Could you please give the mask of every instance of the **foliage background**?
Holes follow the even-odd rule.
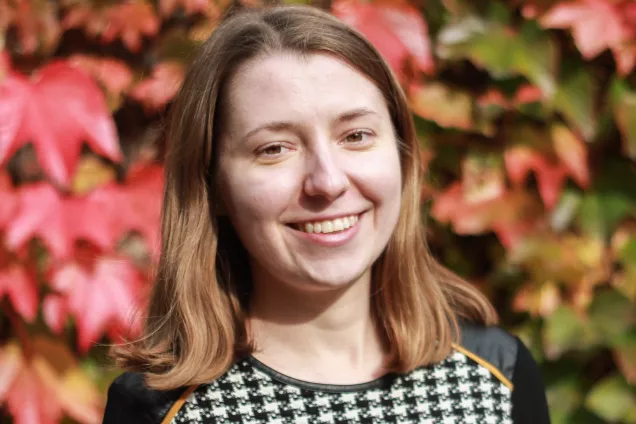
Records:
[[[422,200],[427,206],[431,248],[446,264],[485,290],[498,308],[503,326],[522,337],[540,364],[547,387],[553,423],[636,423],[636,23],[636,4],[627,0],[482,0],[317,0],[311,4],[331,11],[366,34],[391,63],[408,94],[414,112],[422,146],[422,159],[429,169]],[[131,307],[141,307],[157,252],[157,231],[162,183],[163,119],[195,49],[209,34],[223,10],[232,5],[257,6],[260,0],[130,0],[0,0],[0,414],[4,423],[100,422],[108,385],[119,371],[106,367],[105,344],[139,328],[129,320]]]

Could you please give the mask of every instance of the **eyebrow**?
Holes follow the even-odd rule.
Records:
[[[295,123],[284,121],[273,121],[265,124],[261,125],[254,129],[249,131],[242,139],[245,140],[257,133],[263,130],[278,131],[288,130],[299,127]],[[339,124],[349,122],[364,116],[373,115],[378,115],[378,113],[366,107],[361,107],[350,110],[339,115],[334,120],[334,122]]]

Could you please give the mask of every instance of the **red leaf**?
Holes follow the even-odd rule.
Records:
[[[7,396],[7,403],[8,409],[14,419],[15,424],[57,424],[62,416],[62,411],[58,402],[54,400],[55,395],[51,388],[46,386],[32,369],[23,367]]]
[[[434,62],[432,54],[427,25],[420,11],[405,1],[367,3],[360,0],[336,0],[333,4],[332,10],[335,15],[364,34],[379,51],[398,75],[403,76],[408,59],[413,59],[418,69],[429,74],[434,73]]]
[[[163,167],[156,165],[144,165],[140,164],[131,168],[123,188],[125,199],[121,204],[120,213],[126,217],[126,230],[137,230],[143,235],[151,249],[156,247],[159,242],[159,233],[164,180],[164,174]]]
[[[107,184],[96,189],[82,197],[65,197],[50,185],[43,183],[22,186],[17,196],[19,202],[14,214],[7,226],[6,235],[6,245],[15,251],[32,238],[40,238],[54,256],[59,259],[67,259],[72,255],[75,243],[79,238],[93,243],[102,250],[110,251],[125,234],[131,231],[137,231],[143,235],[149,247],[154,251],[159,243],[159,229],[163,188],[163,167],[155,166],[137,166],[132,168],[125,184]]]
[[[504,155],[505,164],[511,181],[516,184],[523,184],[530,169],[535,172],[537,179],[539,193],[544,203],[548,209],[552,209],[557,202],[567,175],[567,170],[565,165],[552,163],[538,152],[527,147],[521,146],[516,146],[507,150]]]
[[[619,71],[623,74],[630,72],[634,65],[631,52],[624,58],[623,44],[631,42],[636,34],[636,8],[632,2],[626,1],[582,0],[577,2],[567,1],[559,3],[548,11],[540,20],[542,26],[550,28],[570,28],[576,44],[582,55],[587,59],[592,59],[606,49],[611,49],[615,55]]]
[[[552,125],[552,138],[555,150],[558,157],[568,170],[570,174],[580,187],[585,188],[589,186],[590,178],[589,171],[587,146],[583,140],[575,135],[570,129],[563,125]]]
[[[44,301],[42,307],[44,320],[49,328],[55,333],[58,334],[63,330],[68,314],[68,307],[65,298],[61,296],[52,294],[47,296]]]
[[[0,173],[0,230],[3,230],[5,226],[13,216],[16,210],[18,202],[17,196],[15,195],[15,191],[11,184],[9,176],[3,173]]]
[[[84,26],[87,33],[94,36],[101,34],[102,41],[108,43],[119,37],[125,46],[132,51],[139,51],[143,36],[153,36],[157,34],[160,22],[155,13],[152,5],[142,1],[135,1],[122,4],[115,4],[104,9],[94,9],[81,5],[71,9],[65,17],[63,23],[64,28],[72,28]]]
[[[26,320],[30,322],[36,318],[38,307],[38,295],[35,281],[29,273],[21,266],[15,263],[5,267],[0,268],[0,299],[6,294],[16,311]]]
[[[211,6],[210,0],[160,0],[159,3],[160,14],[163,16],[168,17],[172,15],[178,6],[182,7],[186,15],[192,15],[198,13],[204,14]]]
[[[52,254],[58,258],[65,258],[71,255],[75,239],[73,233],[73,229],[78,217],[81,219],[82,215],[70,216],[64,202],[58,191],[48,184],[40,183],[21,187],[19,195],[20,201],[17,214],[6,232],[6,242],[9,247],[15,250],[34,237],[39,237],[50,250]]]
[[[5,124],[5,128],[0,127],[0,164],[6,161],[16,150],[29,141],[33,143],[36,152],[43,168],[52,178],[63,184],[68,184],[73,170],[79,158],[82,142],[86,141],[95,152],[116,161],[122,160],[122,156],[119,148],[115,126],[104,100],[102,92],[88,75],[62,61],[49,63],[40,71],[36,80],[32,82],[15,73],[10,74],[0,85],[0,122]]]
[[[452,184],[443,192],[435,197],[432,210],[432,216],[438,221],[451,223],[455,232],[462,235],[473,234],[482,234],[489,231],[495,232],[502,243],[507,248],[511,248],[533,228],[532,211],[534,209],[528,197],[521,192],[507,192],[498,197],[483,201],[469,201],[465,195],[464,189],[459,181]]]
[[[13,21],[18,37],[21,49],[21,53],[28,55],[33,54],[38,48],[43,47],[47,53],[52,52],[58,44],[61,34],[61,29],[57,18],[58,8],[56,2],[35,2],[31,0],[16,0],[8,3],[13,5],[13,11],[9,6],[1,4],[7,2],[0,2],[0,15],[8,14],[9,21]],[[0,28],[7,28],[3,24],[4,15],[0,19]]]
[[[152,72],[152,76],[139,82],[134,88],[131,93],[131,97],[143,103],[149,111],[159,109],[164,106],[174,98],[179,90],[184,78],[184,68],[182,64],[177,62],[164,62],[157,65]]]
[[[109,94],[119,95],[127,92],[128,89],[132,83],[133,75],[127,64],[123,61],[111,58],[105,58],[93,57],[86,55],[75,55],[68,59],[70,64],[81,69],[90,75],[103,86]]]
[[[138,272],[130,263],[124,260],[100,259],[95,264],[94,268],[91,272],[75,264],[69,264],[57,270],[53,276],[52,285],[69,298],[69,307],[77,322],[78,342],[81,351],[86,352],[107,331],[113,329],[120,335],[138,331],[138,321],[133,321],[135,309],[139,306],[142,281]]]

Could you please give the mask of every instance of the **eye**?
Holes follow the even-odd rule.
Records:
[[[357,145],[358,144],[362,144],[368,141],[372,133],[367,131],[357,130],[352,132],[345,136],[344,143]]]
[[[282,153],[284,148],[282,145],[272,145],[266,147],[259,152],[267,156],[274,156],[278,155]]]
[[[268,159],[277,159],[283,156],[291,150],[293,150],[282,143],[274,143],[276,144],[271,144],[264,146],[256,151],[256,154],[259,158],[267,160]]]

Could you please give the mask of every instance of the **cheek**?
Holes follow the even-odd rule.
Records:
[[[275,219],[280,215],[289,204],[296,190],[296,178],[291,171],[282,171],[268,172],[264,170],[257,172],[246,172],[237,169],[226,174],[224,179],[225,183],[223,189],[224,199],[226,203],[230,217],[237,225],[254,227],[259,222]]]
[[[397,149],[383,149],[382,151],[374,152],[367,157],[360,157],[358,161],[351,168],[351,178],[359,188],[364,196],[374,203],[389,206],[395,205],[399,210],[399,200],[401,195],[402,185],[402,181],[400,163]]]

